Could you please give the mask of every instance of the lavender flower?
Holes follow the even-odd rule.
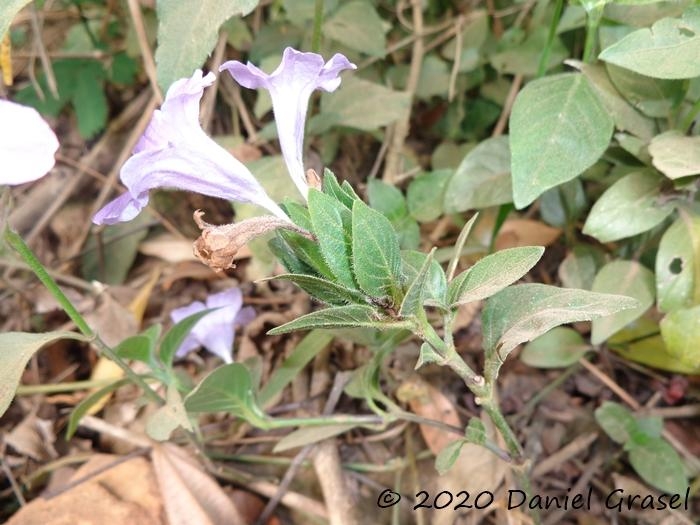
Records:
[[[230,200],[253,203],[263,207],[284,220],[289,220],[282,210],[268,195],[246,167],[205,134],[199,123],[199,104],[204,88],[213,84],[215,76],[212,72],[204,76],[201,70],[196,70],[192,77],[177,80],[169,89],[160,110],[156,110],[148,127],[134,149],[134,154],[122,167],[120,177],[128,191],[102,208],[93,218],[95,224],[111,224],[132,219],[147,205],[151,189],[166,187],[181,189]]]
[[[15,185],[33,181],[43,176],[52,169],[55,163],[54,155],[59,146],[58,140],[52,130],[35,109],[4,100],[0,100],[0,185]]]
[[[176,323],[189,316],[210,308],[217,308],[200,319],[186,337],[177,351],[175,356],[180,358],[201,346],[219,357],[227,363],[232,363],[232,350],[234,339],[234,333],[236,326],[245,325],[254,319],[255,313],[252,307],[242,307],[242,293],[237,287],[226,291],[209,295],[205,303],[198,301],[172,311],[171,316],[172,321]]]
[[[220,71],[228,71],[237,82],[244,87],[254,89],[262,87],[270,91],[282,153],[293,180],[305,199],[308,193],[308,187],[303,166],[303,151],[304,129],[309,97],[316,88],[331,92],[338,88],[341,82],[339,75],[343,69],[357,69],[343,54],[336,54],[327,62],[318,54],[300,52],[288,46],[284,52],[282,62],[274,72],[268,75],[249,62],[245,65],[238,61],[229,61],[220,66]]]

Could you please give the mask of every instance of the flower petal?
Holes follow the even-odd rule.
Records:
[[[54,155],[59,146],[58,140],[49,126],[35,109],[5,100],[0,100],[0,184],[15,185],[33,181],[45,175],[55,164]]]

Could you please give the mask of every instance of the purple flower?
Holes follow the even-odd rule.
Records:
[[[249,62],[245,65],[238,61],[230,61],[223,64],[219,69],[228,71],[237,82],[244,87],[254,89],[262,87],[270,91],[282,153],[294,182],[303,196],[307,198],[308,190],[303,164],[303,151],[304,127],[310,95],[316,88],[331,92],[338,88],[341,82],[339,75],[342,70],[357,68],[343,54],[336,54],[327,62],[318,54],[300,52],[288,46],[284,52],[282,62],[274,72],[268,75]]]
[[[186,337],[177,351],[175,356],[180,358],[201,346],[219,357],[227,363],[232,363],[232,350],[234,339],[234,333],[236,326],[245,325],[254,319],[255,313],[252,307],[242,307],[242,293],[237,287],[223,292],[209,295],[205,304],[198,301],[172,311],[170,317],[176,323],[189,316],[210,308],[217,308],[200,319]]]
[[[15,185],[33,181],[45,175],[55,164],[54,155],[59,146],[58,140],[52,130],[35,109],[17,104],[6,100],[0,100],[0,185]]]
[[[269,196],[247,168],[203,132],[199,120],[199,104],[204,88],[213,84],[215,76],[212,72],[204,76],[201,70],[197,70],[190,78],[181,79],[172,84],[160,109],[155,111],[150,123],[134,149],[134,153],[121,168],[120,177],[128,191],[102,208],[93,218],[95,224],[110,224],[133,219],[148,203],[149,191],[156,188],[176,188],[234,201],[254,203],[263,207],[282,219],[289,220],[282,210]]]

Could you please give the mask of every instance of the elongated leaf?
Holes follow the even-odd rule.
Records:
[[[564,289],[542,284],[522,284],[506,288],[488,300],[482,313],[484,347],[491,356],[496,352],[502,361],[517,345],[531,340],[557,326],[569,323],[589,320],[639,306],[635,299],[618,295],[604,294],[574,289]]]
[[[125,377],[107,385],[93,392],[81,400],[75,407],[70,414],[66,431],[66,439],[70,439],[74,434],[78,427],[81,419],[98,403],[103,402],[104,398],[121,387],[130,383],[130,378]]]
[[[399,242],[390,221],[381,213],[369,207],[361,201],[354,201],[352,215],[352,229],[353,233],[352,246],[353,267],[356,279],[361,289],[371,296],[376,297],[390,296],[396,298],[401,276],[400,270],[401,262]]]
[[[334,173],[330,170],[326,168],[324,172],[322,185],[324,193],[335,198],[337,200],[341,202],[350,210],[352,209],[353,203],[358,197],[354,191],[348,191],[349,186],[347,186],[345,180],[342,186],[339,183]]]
[[[683,213],[680,218],[666,231],[661,239],[657,253],[655,269],[658,308],[663,312],[668,312],[678,308],[689,307],[700,303],[700,217]]]
[[[450,284],[448,290],[448,302],[452,307],[489,297],[521,278],[537,263],[544,253],[544,247],[519,247],[499,251],[485,257],[458,276]]]
[[[424,261],[415,278],[411,283],[403,299],[399,312],[400,316],[408,316],[417,314],[422,309],[426,294],[426,290],[429,285],[430,270],[432,265],[435,248],[433,248]]]
[[[308,293],[313,297],[325,303],[332,305],[344,305],[350,303],[366,303],[365,296],[356,290],[352,290],[324,279],[308,275],[290,274],[282,274],[269,279],[281,279],[293,282]]]
[[[309,193],[309,211],[312,224],[320,246],[320,250],[325,260],[338,282],[351,289],[357,289],[351,266],[352,250],[352,241],[351,237],[352,219],[350,211],[333,198],[313,189]]]
[[[121,342],[113,349],[115,354],[123,359],[140,361],[147,364],[152,363],[152,358],[155,352],[155,346],[153,341],[145,335],[140,334],[128,338]]]
[[[511,164],[514,201],[516,208],[523,208],[532,202],[546,190],[576,177],[593,164],[606,151],[613,129],[613,120],[584,76],[580,74],[561,74],[532,81],[520,92],[514,104],[510,121]]]
[[[245,366],[239,363],[231,363],[217,368],[206,376],[184,400],[185,406],[188,412],[214,412],[225,411],[242,418],[253,424],[262,422],[266,416],[256,403],[250,374]]]
[[[297,330],[316,328],[354,328],[359,327],[383,329],[402,327],[406,324],[388,319],[382,319],[377,316],[375,309],[369,306],[357,305],[349,305],[328,308],[305,315],[269,331],[268,335],[277,335]]]
[[[277,453],[315,443],[344,433],[358,426],[357,424],[342,424],[340,425],[331,425],[323,426],[303,427],[287,435],[277,442],[273,449],[273,453]]]
[[[609,242],[636,235],[649,230],[659,224],[673,212],[674,206],[669,203],[663,204],[659,202],[663,178],[650,171],[638,171],[625,176],[612,185],[596,202],[589,213],[584,227],[583,232],[596,238],[602,242]]]
[[[520,354],[520,359],[530,366],[541,368],[564,368],[572,365],[585,355],[590,348],[584,341],[581,335],[573,329],[566,327],[556,327],[528,343]]]
[[[594,413],[596,421],[611,439],[619,444],[623,444],[631,439],[631,438],[637,431],[637,423],[631,412],[623,406],[614,402],[605,401]]]
[[[672,179],[700,174],[700,137],[696,136],[691,137],[683,135],[680,131],[669,131],[653,138],[649,146],[649,150],[654,166],[665,175]]]
[[[479,209],[512,202],[511,165],[511,158],[509,144],[509,136],[505,136],[489,138],[482,142],[466,155],[449,181],[445,190],[444,208],[446,212],[460,212],[472,209]]]
[[[158,82],[163,92],[177,79],[190,76],[195,69],[200,68],[215,46],[219,28],[229,18],[236,15],[246,15],[258,5],[258,0],[201,0],[194,2],[184,2],[180,0],[158,0],[157,5],[159,23],[158,30],[158,46],[155,56],[157,66]]]
[[[686,309],[683,308],[672,311],[660,322],[661,334],[668,352],[682,363],[690,367],[696,368],[700,367],[700,305],[695,307]]]
[[[424,303],[436,306],[446,306],[446,302],[447,280],[445,272],[439,263],[433,259],[429,267],[429,271],[424,288]],[[412,250],[406,250],[401,252],[402,264],[402,271],[405,282],[410,283],[415,281],[428,255],[424,253]]]
[[[662,438],[650,438],[645,436],[628,443],[629,459],[631,464],[640,477],[653,486],[667,493],[674,494],[684,494],[688,486],[688,481],[684,473],[685,469],[683,463],[674,448]]]
[[[30,0],[4,0],[0,5],[0,41],[4,38],[5,34],[9,29],[12,21],[22,8],[30,2]]]
[[[447,444],[437,455],[435,459],[435,467],[439,475],[445,475],[452,467],[458,458],[462,448],[469,441],[459,438]]]
[[[6,411],[12,400],[24,370],[30,358],[46,344],[62,339],[72,339],[84,341],[87,339],[78,333],[70,332],[28,333],[20,332],[7,332],[0,334],[0,417]]]
[[[696,6],[687,9],[681,18],[664,18],[658,21],[650,28],[645,28],[635,31],[603,50],[599,57],[600,59],[648,76],[665,79],[684,79],[700,76],[700,63],[697,59],[700,54],[700,7]]]
[[[162,362],[167,366],[171,366],[177,351],[185,338],[196,324],[206,315],[216,309],[206,309],[189,316],[183,319],[166,332],[160,345],[159,354]]]
[[[607,264],[598,272],[593,283],[592,291],[597,292],[613,293],[634,298],[639,302],[639,307],[623,310],[612,315],[592,320],[592,327],[591,342],[596,345],[601,343],[636,319],[643,315],[648,308],[655,302],[655,281],[653,272],[646,268],[636,261],[629,261],[617,260]]]

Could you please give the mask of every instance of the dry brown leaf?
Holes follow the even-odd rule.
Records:
[[[560,236],[561,230],[547,225],[539,221],[528,219],[511,219],[505,221],[496,239],[495,246],[497,250],[508,248],[527,246],[550,246]]]
[[[231,500],[217,483],[207,474],[200,467],[186,452],[172,444],[154,444],[151,455],[156,476],[160,488],[169,525],[245,525],[245,522]]]
[[[397,389],[397,396],[402,402],[407,402],[412,412],[424,418],[436,420],[452,426],[461,427],[462,424],[454,404],[436,388],[426,382],[419,375],[412,375]],[[459,437],[458,435],[436,427],[427,425],[419,425],[421,433],[429,449],[436,455],[443,450],[445,446]]]
[[[83,480],[65,491],[47,499],[37,498],[22,508],[10,518],[6,525],[96,525],[113,524],[146,525],[166,525],[162,504],[151,465],[144,457],[138,457],[130,459],[89,477],[90,474],[109,466],[121,458],[117,456],[97,455],[80,468],[71,478],[72,482]]]
[[[188,261],[196,261],[193,251],[192,240],[185,239],[174,235],[170,233],[165,233],[139,243],[139,252],[149,256],[155,257],[170,263],[176,263]]]
[[[30,457],[38,461],[43,461],[50,459],[57,458],[58,454],[53,446],[55,439],[55,435],[53,431],[53,423],[48,420],[38,418],[35,414],[30,413],[4,437],[5,443],[10,446],[19,453]]]

